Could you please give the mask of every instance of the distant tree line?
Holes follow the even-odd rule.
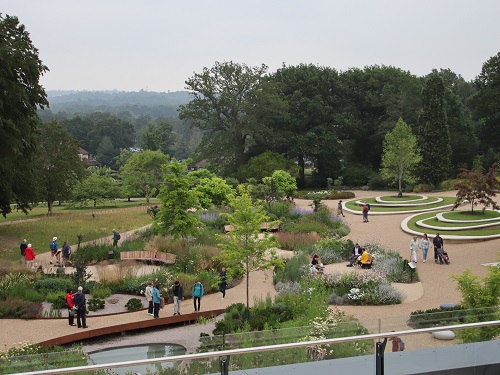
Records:
[[[0,15],[0,55],[4,69],[0,70],[0,118],[0,208],[3,215],[11,211],[11,202],[26,211],[32,202],[47,201],[50,207],[54,201],[76,199],[95,202],[119,196],[153,196],[163,187],[162,165],[176,159],[184,160],[190,156],[195,161],[207,160],[206,168],[235,186],[239,182],[263,180],[277,170],[285,171],[296,178],[300,186],[324,186],[334,180],[348,186],[369,186],[382,189],[391,183],[403,190],[402,183],[419,183],[434,187],[444,180],[455,177],[460,169],[482,166],[485,170],[498,161],[500,154],[500,53],[485,62],[480,74],[472,83],[449,70],[435,70],[423,78],[391,66],[372,66],[340,72],[333,68],[306,64],[284,66],[270,74],[265,65],[254,67],[232,62],[217,63],[185,80],[190,100],[182,92],[175,95],[178,104],[166,104],[170,109],[178,105],[178,116],[165,116],[150,112],[137,112],[136,108],[158,108],[170,95],[147,93],[82,93],[80,100],[72,101],[67,94],[52,98],[74,104],[75,113],[46,111],[49,101],[38,79],[48,69],[41,61],[23,25],[14,17]],[[96,157],[97,167],[86,171],[77,155],[79,145]],[[148,98],[154,105],[129,103],[135,97]],[[97,107],[100,99],[115,112],[106,112]],[[397,137],[404,137],[407,147],[398,147]],[[86,105],[86,111],[77,111],[76,101]],[[420,155],[410,160],[401,150]],[[400,160],[405,160],[405,168],[396,168]],[[88,196],[106,190],[99,196]]]

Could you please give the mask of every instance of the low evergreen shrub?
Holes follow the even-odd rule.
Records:
[[[54,309],[61,309],[66,307],[66,293],[64,292],[51,292],[46,295],[45,300],[50,303],[52,303],[53,310]]]
[[[129,311],[133,311],[142,309],[144,307],[142,302],[140,299],[136,298],[132,298],[128,300],[129,301],[125,304],[125,308]]]
[[[101,309],[103,309],[105,305],[105,300],[96,298],[92,298],[88,300],[88,310],[91,311],[95,311]]]

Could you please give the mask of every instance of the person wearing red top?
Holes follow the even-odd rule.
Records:
[[[75,326],[74,319],[75,310],[74,309],[74,304],[73,300],[74,294],[73,294],[71,289],[67,289],[66,300],[67,305],[68,309],[69,325],[71,326]]]
[[[33,262],[35,258],[34,250],[32,249],[32,245],[30,244],[29,243],[27,247],[25,250],[25,255],[26,265],[27,263],[28,267],[31,267]]]

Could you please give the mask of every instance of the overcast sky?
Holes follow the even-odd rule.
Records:
[[[500,0],[343,0],[175,0],[0,0],[0,12],[18,17],[28,30],[42,60],[51,70],[40,80],[47,90],[127,90],[172,91],[183,90],[187,78],[216,62],[231,61],[254,66],[266,63],[271,73],[284,64],[310,63],[342,70],[376,64],[396,66],[417,75],[425,75],[435,68],[449,68],[467,80],[475,79],[487,59],[500,51]]]

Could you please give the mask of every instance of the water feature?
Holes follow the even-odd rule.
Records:
[[[165,357],[171,356],[182,355],[186,353],[186,348],[180,345],[172,344],[148,344],[141,345],[118,347],[96,351],[88,354],[89,360],[89,364],[101,364],[117,362]],[[147,365],[116,368],[112,369],[112,374],[117,374],[121,375],[138,373],[143,374],[148,372],[153,373],[163,368],[173,367],[177,364],[174,362],[168,362],[164,363],[152,364]]]

